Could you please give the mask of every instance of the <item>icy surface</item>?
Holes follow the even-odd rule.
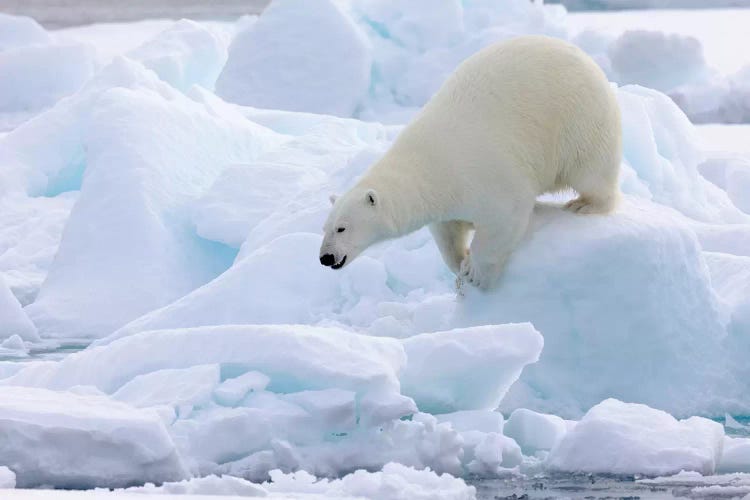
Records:
[[[12,106],[24,103],[23,124],[15,128],[15,110],[0,117],[10,131],[0,137],[0,357],[0,407],[6,440],[0,459],[21,486],[114,487],[159,483],[116,495],[264,493],[272,497],[473,498],[474,491],[453,476],[508,479],[563,471],[610,474],[750,472],[745,416],[749,413],[747,352],[750,347],[750,227],[746,130],[711,129],[722,140],[709,149],[672,98],[694,116],[743,118],[747,74],[712,70],[714,49],[688,38],[689,32],[607,30],[574,34],[562,9],[537,2],[319,0],[307,10],[279,0],[261,18],[219,23],[157,21],[130,26],[94,26],[50,35],[29,20],[0,16],[0,59],[18,72],[0,81]],[[457,64],[482,47],[526,32],[572,38],[595,58],[613,80],[624,117],[623,204],[609,216],[576,216],[560,209],[572,193],[546,196],[538,204],[531,227],[495,290],[485,294],[467,287],[458,291],[426,229],[376,246],[336,274],[316,262],[330,194],[344,192],[378,158]],[[745,493],[741,475],[686,487],[694,497]],[[59,359],[81,336],[94,345]],[[38,71],[37,85],[19,85],[14,76]],[[726,418],[727,427],[695,415]]]

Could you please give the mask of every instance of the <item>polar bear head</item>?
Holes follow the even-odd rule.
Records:
[[[339,269],[350,263],[362,252],[371,245],[389,237],[390,231],[378,193],[374,189],[360,188],[356,187],[341,197],[331,196],[330,200],[333,206],[332,210],[324,226],[324,237],[320,251],[320,260],[321,264],[335,269]]]

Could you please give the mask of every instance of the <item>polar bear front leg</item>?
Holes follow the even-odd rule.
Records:
[[[429,228],[438,247],[442,257],[445,263],[455,275],[459,273],[461,263],[468,254],[468,246],[469,234],[473,226],[471,223],[457,220],[429,224]]]
[[[460,267],[459,276],[481,289],[488,289],[494,285],[502,272],[509,257],[521,240],[528,226],[534,204],[530,209],[520,212],[516,211],[511,217],[498,216],[498,220],[502,224],[497,226],[490,224],[476,225],[476,232],[472,241],[469,253],[462,262]]]

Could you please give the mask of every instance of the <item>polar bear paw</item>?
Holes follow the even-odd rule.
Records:
[[[472,262],[471,253],[468,253],[461,263],[459,273],[459,280],[463,282],[467,282],[479,288],[485,288],[488,284],[486,278],[485,280],[477,265]]]
[[[584,196],[580,196],[568,202],[564,206],[565,209],[572,212],[580,214],[605,214],[613,210],[614,202],[608,199],[602,200],[594,200]]]

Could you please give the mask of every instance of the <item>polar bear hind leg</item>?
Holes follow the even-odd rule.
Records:
[[[473,228],[473,224],[464,221],[453,220],[449,221],[432,223],[429,228],[438,247],[445,263],[454,273],[458,274],[461,263],[467,255],[468,249],[469,233]]]
[[[575,171],[571,173],[568,182],[569,186],[576,190],[579,196],[566,204],[565,208],[575,213],[588,214],[598,213],[603,214],[609,213],[615,209],[619,200],[619,167],[621,152],[620,147],[612,147],[605,158],[598,156],[590,161],[579,166]]]

